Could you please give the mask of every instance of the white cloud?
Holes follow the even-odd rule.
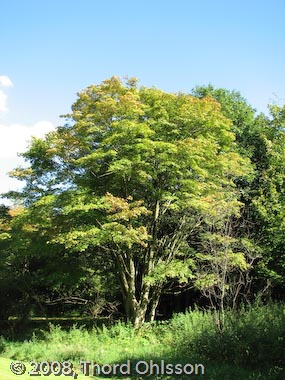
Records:
[[[23,158],[19,157],[18,154],[26,151],[32,136],[38,137],[42,138],[47,133],[55,129],[54,125],[48,121],[40,121],[31,126],[16,124],[6,125],[0,124],[0,194],[11,190],[15,190],[21,186],[21,182],[19,182],[14,179],[9,178],[7,173],[16,167],[23,164]]]
[[[9,77],[4,75],[5,76],[1,75],[3,76],[0,76],[0,86],[3,87],[12,87],[13,85],[13,84],[10,78]]]
[[[15,123],[9,125],[0,123],[0,194],[12,190],[16,190],[22,187],[22,183],[8,176],[8,172],[20,165],[24,164],[23,158],[18,156],[18,153],[22,153],[26,151],[32,136],[38,137],[42,138],[47,133],[55,129],[53,124],[48,121],[40,121],[32,125],[23,125]],[[8,112],[7,101],[7,96],[5,92],[0,89],[0,112]],[[8,88],[14,85],[8,76],[2,75],[0,78],[0,88]],[[0,199],[0,204],[4,201]]]
[[[32,136],[38,137],[42,138],[47,133],[54,129],[54,127],[52,123],[48,121],[40,121],[31,126],[28,126],[19,124],[3,125],[0,124],[0,160],[7,158],[17,157],[17,153],[20,153],[25,151]]]

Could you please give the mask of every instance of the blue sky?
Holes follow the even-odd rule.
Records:
[[[211,83],[216,87],[238,90],[259,111],[266,112],[266,105],[273,101],[285,103],[285,78],[284,74],[285,46],[285,26],[284,22],[285,4],[283,0],[260,1],[190,0],[161,1],[87,0],[76,1],[72,0],[12,0],[0,2],[0,41],[1,45],[0,68],[0,193],[18,187],[17,182],[8,179],[6,173],[21,162],[15,152],[24,150],[31,135],[41,136],[64,121],[58,115],[68,113],[78,91],[93,83],[98,83],[113,75],[138,77],[142,85],[155,86],[169,92],[190,91],[194,86]]]

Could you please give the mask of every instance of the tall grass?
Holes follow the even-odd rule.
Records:
[[[23,342],[6,340],[2,338],[0,342],[1,356],[19,360],[71,360],[76,363],[82,360],[93,360],[97,363],[122,363],[129,359],[134,362],[140,360],[153,360],[158,361],[162,359],[170,363],[203,363],[206,368],[206,375],[200,378],[212,380],[221,379],[241,380],[250,379],[260,380],[264,379],[280,380],[285,378],[284,371],[285,349],[285,304],[272,304],[265,306],[255,306],[243,309],[238,312],[227,311],[225,317],[225,324],[222,332],[217,328],[215,315],[209,311],[205,312],[196,310],[174,315],[171,320],[146,324],[137,332],[130,326],[119,322],[110,328],[105,327],[89,329],[75,326],[67,331],[58,326],[50,325],[48,331],[44,331]]]

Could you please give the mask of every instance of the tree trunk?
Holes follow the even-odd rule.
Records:
[[[153,320],[154,322],[156,312],[158,305],[161,293],[161,288],[159,287],[157,287],[153,292],[149,308],[148,317],[148,321],[152,322]]]
[[[158,221],[160,210],[160,203],[157,199],[153,215],[152,236],[152,240],[148,249],[143,265],[142,277],[139,281],[134,258],[131,252],[118,251],[115,255],[116,256],[117,272],[121,286],[121,288],[126,316],[127,321],[130,321],[136,329],[142,326],[148,317],[149,320],[154,320],[156,309],[159,301],[161,290],[157,286],[152,289],[152,285],[145,278],[152,273],[155,263],[155,258],[157,246],[157,237]]]

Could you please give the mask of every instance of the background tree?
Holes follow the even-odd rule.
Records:
[[[197,275],[195,281],[196,286],[210,301],[211,308],[217,312],[217,316],[216,321],[219,329],[222,330],[225,322],[225,308],[235,309],[241,302],[250,301],[250,296],[252,281],[251,272],[257,259],[261,257],[259,247],[255,245],[253,241],[244,236],[242,237],[238,235],[238,229],[236,225],[240,222],[240,210],[236,209],[230,209],[230,203],[228,207],[223,209],[212,210],[206,218],[200,238],[200,248],[197,257]]]
[[[255,277],[255,287],[260,290],[275,287],[275,295],[280,297],[284,288],[284,210],[284,134],[284,107],[273,105],[269,106],[269,117],[263,114],[255,115],[255,111],[237,91],[229,91],[225,89],[216,89],[211,85],[203,87],[196,87],[192,93],[199,98],[211,96],[220,102],[222,111],[225,116],[232,120],[238,149],[242,155],[250,158],[252,164],[255,169],[250,181],[238,180],[236,183],[242,195],[241,199],[244,204],[242,222],[237,225],[239,236],[246,236],[253,240],[260,248],[258,264],[252,273]]]
[[[270,113],[268,117],[261,115],[256,121],[258,133],[258,144],[261,148],[256,159],[257,174],[254,182],[255,187],[252,196],[252,213],[256,218],[256,233],[262,245],[264,253],[264,260],[259,263],[258,272],[261,277],[270,284],[276,287],[278,297],[282,296],[285,284],[285,257],[284,234],[285,218],[284,209],[285,168],[284,164],[285,160],[285,134],[284,130],[285,124],[285,107],[273,105],[269,107]]]

